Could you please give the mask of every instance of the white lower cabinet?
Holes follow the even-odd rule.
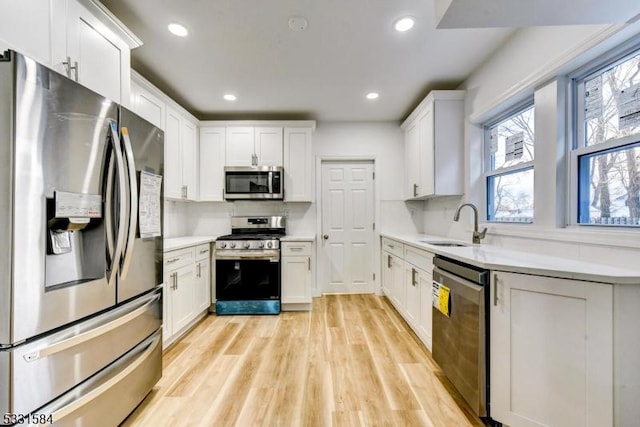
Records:
[[[492,278],[490,305],[490,342],[491,418],[512,427],[527,426],[614,426],[613,405],[613,285],[512,273],[498,272]]]
[[[210,244],[198,245],[195,249],[195,256],[196,262],[195,266],[196,270],[196,284],[194,288],[194,306],[197,314],[209,309],[211,302],[210,292],[211,284],[211,269]]]
[[[281,242],[281,298],[282,310],[310,310],[312,301],[313,271],[314,258],[313,255],[313,241],[297,241],[295,242]]]
[[[383,237],[382,242],[383,267],[382,272],[382,289],[393,305],[429,350],[431,350],[432,340],[432,266],[433,254],[423,250]]]
[[[399,309],[405,305],[406,297],[404,283],[404,262],[401,257],[384,250],[383,255],[383,270],[382,285],[384,294],[388,297],[394,306]]]
[[[163,346],[166,347],[187,331],[190,326],[204,313],[208,310],[210,303],[211,271],[209,243],[182,249],[166,252],[164,258]]]

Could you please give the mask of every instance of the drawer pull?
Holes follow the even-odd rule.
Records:
[[[200,254],[204,254],[210,251],[208,249],[204,249],[199,251]]]
[[[167,261],[168,265],[169,264],[176,262],[180,260],[180,258],[174,258],[172,259]]]
[[[308,271],[311,271],[311,259],[309,256],[308,261]]]
[[[387,255],[388,258],[387,263],[387,267],[390,268],[392,267],[392,262],[391,255]]]
[[[301,251],[305,248],[301,247],[291,247],[290,250],[293,251]]]

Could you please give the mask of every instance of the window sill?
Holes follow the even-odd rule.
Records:
[[[592,226],[569,226],[565,228],[555,228],[541,227],[531,224],[521,223],[509,224],[483,223],[488,229],[488,234],[493,236],[516,237],[537,240],[589,245],[607,247],[640,249],[640,229],[627,227],[618,229],[596,229]]]

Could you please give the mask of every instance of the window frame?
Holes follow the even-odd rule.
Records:
[[[584,98],[585,82],[604,73],[634,57],[640,55],[640,43],[636,41],[630,43],[625,43],[606,56],[601,57],[570,74],[567,83],[571,101],[567,131],[569,135],[568,141],[569,177],[568,217],[566,221],[568,226],[586,227],[598,227],[603,230],[609,230],[622,227],[632,230],[640,230],[640,226],[623,224],[600,224],[580,222],[580,214],[581,192],[580,183],[583,178],[581,174],[581,158],[621,150],[634,145],[640,143],[640,133],[633,135],[610,139],[599,144],[587,145],[584,106]]]
[[[535,190],[533,194],[534,198],[534,213],[530,221],[503,221],[494,219],[490,219],[490,211],[492,196],[489,185],[491,180],[497,176],[532,170],[534,174],[534,187],[535,185],[535,146],[536,142],[535,137],[535,110],[536,108],[533,94],[522,101],[516,104],[482,124],[483,134],[483,183],[485,196],[484,199],[484,221],[491,224],[522,224],[529,225],[533,224],[535,217]],[[494,164],[490,147],[491,134],[490,129],[496,125],[532,108],[534,111],[534,159],[514,165],[493,170]]]

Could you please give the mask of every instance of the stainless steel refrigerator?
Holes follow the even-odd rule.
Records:
[[[161,376],[162,270],[162,212],[163,132],[128,110],[23,55],[9,51],[0,57],[0,419],[0,424],[16,421],[18,417],[36,413],[57,425],[117,425],[138,405]]]

